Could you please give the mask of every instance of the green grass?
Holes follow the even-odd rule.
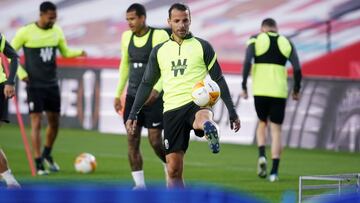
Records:
[[[259,179],[256,174],[257,148],[253,146],[222,144],[220,154],[212,155],[206,142],[191,142],[185,158],[185,168],[184,175],[187,185],[209,184],[236,191],[241,191],[271,202],[279,202],[284,192],[289,190],[297,193],[298,187],[298,177],[302,175],[330,174],[359,172],[360,164],[360,157],[358,153],[335,152],[321,150],[285,149],[281,160],[280,175],[280,182],[271,183],[264,179]],[[125,136],[103,134],[98,132],[73,129],[61,129],[53,153],[54,157],[62,169],[60,173],[37,177],[31,176],[19,129],[14,125],[3,125],[0,130],[0,143],[6,153],[13,171],[19,181],[23,182],[72,181],[83,181],[126,182],[130,185],[132,181],[127,156],[127,144]],[[148,141],[144,137],[141,147],[143,153],[145,176],[148,183],[164,183],[164,174],[162,166],[150,147]],[[83,152],[93,153],[97,159],[98,167],[96,173],[84,175],[76,173],[73,167],[74,157]],[[268,146],[266,154],[271,154]]]

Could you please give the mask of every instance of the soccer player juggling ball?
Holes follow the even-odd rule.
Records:
[[[128,131],[132,131],[136,129],[137,121],[137,115],[151,91],[153,86],[161,76],[163,81],[164,119],[164,141],[169,179],[169,187],[184,187],[183,175],[183,162],[185,153],[188,147],[190,130],[194,129],[198,136],[202,130],[209,142],[213,153],[218,153],[220,149],[218,135],[218,130],[216,125],[212,119],[213,115],[212,111],[207,108],[201,108],[192,102],[191,93],[192,88],[195,83],[205,78],[207,74],[218,84],[221,90],[221,97],[225,104],[229,112],[231,128],[237,132],[240,128],[240,121],[236,112],[230,96],[229,89],[223,76],[214,51],[210,44],[205,40],[195,37],[188,31],[191,23],[190,10],[185,4],[175,3],[169,8],[169,14],[168,23],[172,30],[172,34],[169,40],[156,46],[151,52],[147,68],[139,88],[136,95],[134,104],[126,124]]]

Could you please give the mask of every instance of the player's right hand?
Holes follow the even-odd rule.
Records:
[[[241,128],[241,123],[239,118],[235,118],[237,119],[230,119],[230,128],[236,132]]]
[[[298,101],[300,98],[300,93],[298,92],[293,92],[292,95],[293,100]]]
[[[243,91],[241,93],[241,97],[245,98],[243,99],[248,99],[248,94],[247,90],[243,89]]]
[[[114,99],[114,108],[117,113],[119,113],[122,109],[121,99],[117,97]]]

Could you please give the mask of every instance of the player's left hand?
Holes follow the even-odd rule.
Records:
[[[230,128],[236,132],[241,128],[240,118],[239,120],[239,118],[235,118],[237,119],[230,120]]]
[[[246,89],[243,89],[243,90],[240,95],[242,98],[247,99],[248,99],[248,93]]]
[[[83,50],[81,54],[81,56],[86,57],[87,56],[87,52]]]
[[[15,89],[14,85],[10,85],[6,84],[4,88],[4,94],[6,98],[12,98],[15,94]]]
[[[157,90],[153,89],[152,90],[148,98],[144,104],[144,105],[149,106],[153,104],[158,98],[159,96],[159,92]]]
[[[292,95],[293,100],[298,101],[300,98],[300,93],[298,92],[293,92]]]
[[[137,124],[137,120],[132,120],[128,119],[126,122],[126,129],[129,135],[133,135],[135,132]]]

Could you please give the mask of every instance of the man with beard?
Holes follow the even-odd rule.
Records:
[[[230,126],[236,133],[240,128],[240,122],[230,95],[228,87],[223,75],[215,53],[211,45],[207,41],[193,36],[189,30],[191,22],[190,9],[185,4],[175,3],[170,8],[168,12],[169,14],[168,23],[172,30],[172,34],[169,40],[154,47],[150,55],[148,63],[141,83],[139,87],[129,116],[126,125],[128,131],[133,132],[136,128],[138,120],[138,115],[141,109],[151,92],[153,85],[162,77],[164,108],[164,141],[167,167],[169,178],[168,186],[181,188],[185,186],[183,178],[184,161],[184,157],[189,145],[190,131],[195,129],[195,134],[200,137],[204,136],[208,141],[211,152],[216,154],[220,152],[219,138],[217,125],[213,120],[213,112],[208,108],[202,108],[198,106],[192,101],[191,92],[192,88],[195,83],[204,79],[207,74],[219,85],[221,92],[221,97],[225,104],[229,113]]]

